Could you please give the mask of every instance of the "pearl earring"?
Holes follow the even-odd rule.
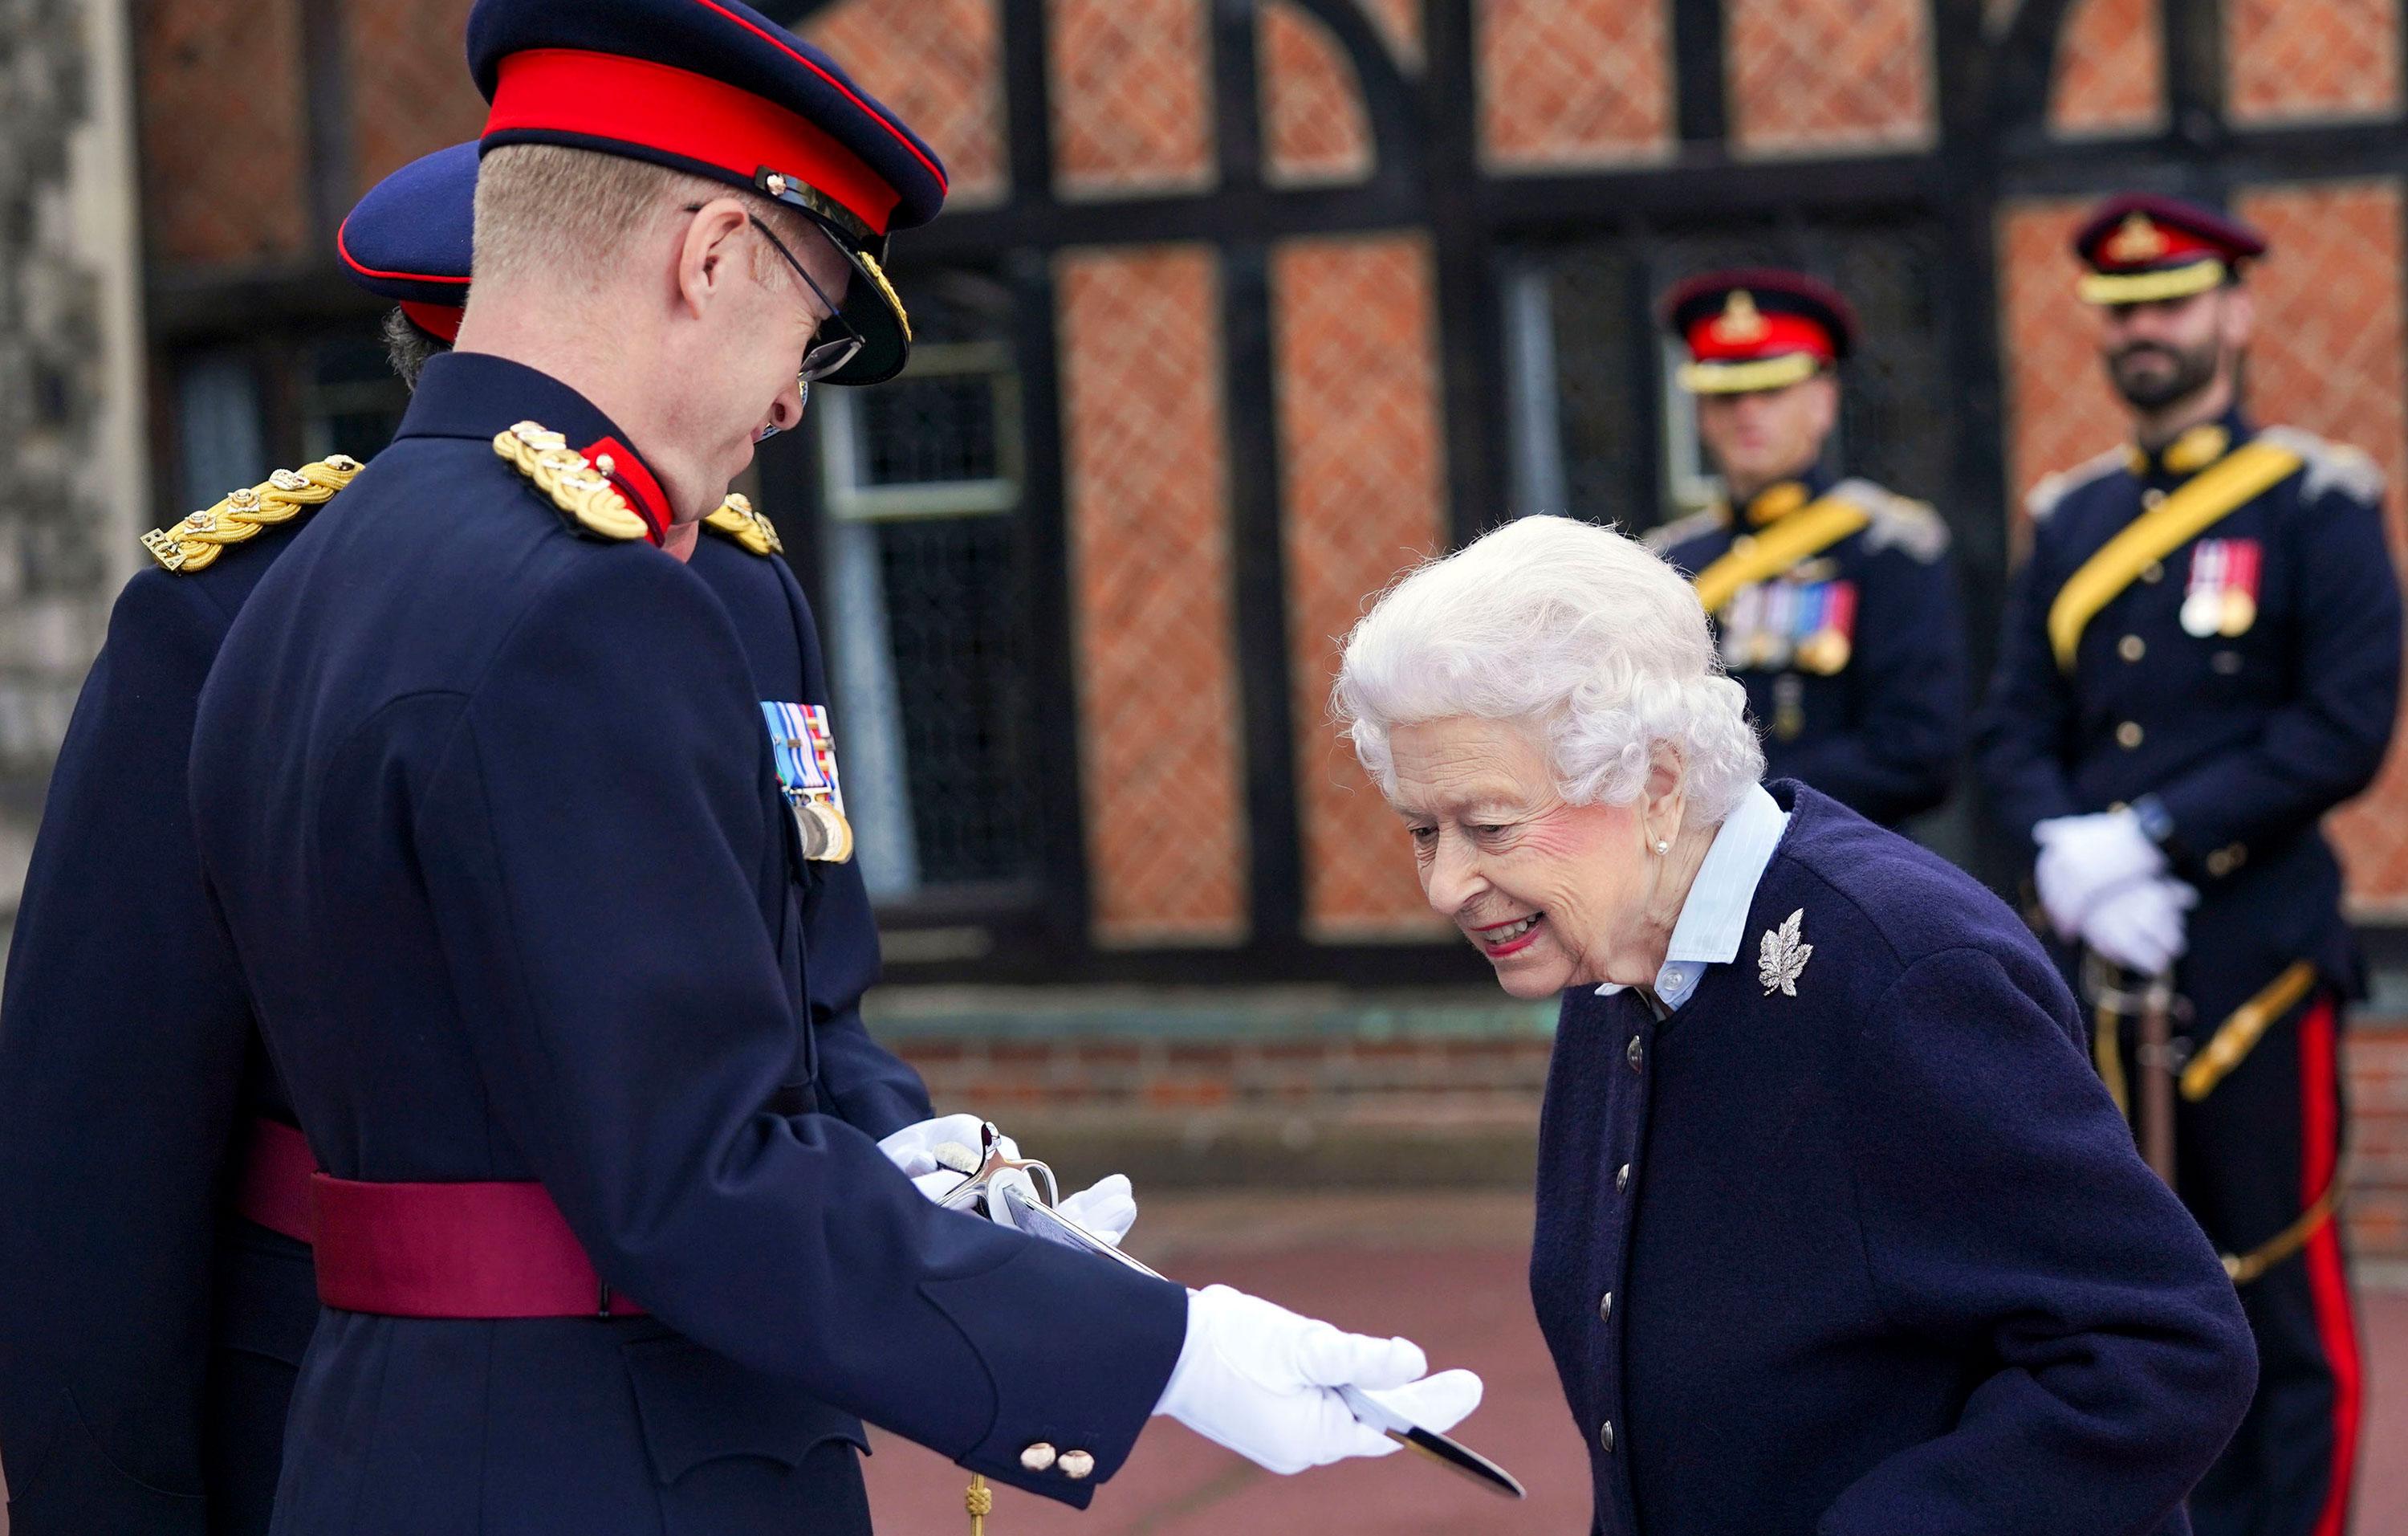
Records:
[[[1669,853],[1670,845],[1669,840],[1659,840],[1654,843],[1654,850],[1659,856]]]

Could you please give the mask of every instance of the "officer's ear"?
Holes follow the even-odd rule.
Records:
[[[686,219],[678,246],[675,278],[680,302],[692,318],[700,319],[711,299],[749,272],[743,233],[749,228],[749,215],[743,204],[733,197],[718,197],[685,210]]]
[[[1839,383],[1835,373],[1828,366],[1807,380],[1802,386],[1808,393],[1811,424],[1818,438],[1828,437],[1836,425],[1840,398]]]
[[[2219,337],[2228,349],[2238,350],[2245,348],[2253,337],[2255,321],[2254,299],[2249,290],[2239,282],[2222,288],[2218,320]]]

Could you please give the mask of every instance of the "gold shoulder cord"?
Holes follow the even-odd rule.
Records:
[[[1871,523],[1869,513],[1850,502],[1829,495],[1776,521],[1761,533],[1736,538],[1729,551],[1695,576],[1694,583],[1701,604],[1710,614],[1720,610],[1742,587],[1777,576]]]
[[[739,494],[730,494],[722,504],[703,520],[705,526],[726,537],[752,554],[763,556],[782,553],[782,544],[774,527],[767,517],[752,507],[748,498]]]
[[[970,1520],[970,1536],[984,1536],[985,1518],[993,1510],[993,1494],[982,1474],[974,1473],[965,1496],[966,1509]]]
[[[232,492],[207,510],[193,512],[171,526],[143,534],[142,544],[159,565],[170,572],[194,573],[213,564],[225,546],[250,540],[264,528],[289,522],[307,509],[322,504],[346,486],[362,467],[360,462],[340,453],[294,469],[278,469],[266,481]]]
[[[584,529],[602,538],[624,540],[645,538],[650,530],[643,518],[632,510],[617,488],[579,452],[567,446],[565,437],[532,421],[522,421],[494,438],[494,450]]]

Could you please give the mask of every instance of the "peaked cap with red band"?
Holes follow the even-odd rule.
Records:
[[[473,141],[439,151],[410,163],[376,184],[345,219],[337,235],[337,256],[348,277],[359,287],[397,302],[412,322],[446,341],[455,338],[469,286],[474,197],[480,147]]]
[[[826,54],[738,0],[477,0],[467,24],[467,54],[472,76],[490,104],[482,149],[532,142],[563,145],[642,160],[746,189],[786,204],[824,231],[856,269],[841,310],[867,345],[827,383],[869,383],[898,373],[909,356],[910,323],[882,269],[889,236],[935,218],[948,187],[937,154]]]
[[[2090,270],[2080,280],[2079,294],[2089,302],[2101,305],[2134,304],[2183,297],[2217,287],[2239,276],[2245,263],[2265,254],[2268,243],[2257,231],[2213,209],[2177,199],[2146,194],[2128,194],[2112,198],[2096,209],[2073,235],[2073,252]]]
[[[1736,394],[1788,387],[1843,359],[1853,348],[1856,324],[1852,308],[1834,288],[1804,274],[1775,268],[1741,268],[1704,273],[1681,282],[1666,294],[1659,308],[1664,325],[1689,350],[1691,360],[1679,370],[1679,383],[1694,394]]]

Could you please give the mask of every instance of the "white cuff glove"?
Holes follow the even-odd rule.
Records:
[[[940,1166],[934,1155],[935,1147],[948,1143],[961,1146],[975,1159],[982,1144],[984,1120],[976,1114],[957,1113],[918,1122],[880,1140],[879,1147],[930,1199],[939,1199],[961,1183],[966,1173]]]
[[[1381,1340],[1352,1334],[1225,1285],[1189,1292],[1188,1328],[1182,1354],[1155,1410],[1275,1472],[1291,1473],[1352,1457],[1384,1457],[1401,1446],[1354,1419],[1334,1387],[1351,1384],[1425,1428],[1444,1433],[1477,1407],[1483,1391],[1479,1376],[1462,1369],[1427,1376],[1424,1351],[1404,1339]]]
[[[2152,976],[2165,972],[2186,948],[2184,914],[2198,902],[2195,888],[2172,879],[2149,879],[2131,883],[2099,899],[2085,916],[2079,932],[2084,942],[2093,951],[2127,969]]]
[[[2086,913],[2103,897],[2129,884],[2162,874],[2167,867],[2164,854],[2142,831],[2137,817],[2128,810],[2049,819],[2035,825],[2032,832],[2039,848],[2034,875],[2038,894],[2059,938],[2070,941],[2084,929]]]
[[[961,1184],[966,1173],[939,1164],[934,1148],[951,1141],[977,1157],[986,1122],[976,1114],[959,1113],[918,1122],[880,1141],[880,1147],[930,1200],[940,1200]],[[1139,1214],[1130,1182],[1125,1175],[1112,1174],[1058,1202],[1062,1213],[1117,1247]],[[1026,1171],[1008,1170],[996,1174],[994,1184],[1016,1184],[1033,1203],[1039,1199],[1035,1185]],[[1001,1137],[997,1144],[1007,1158],[1018,1159],[1017,1144],[1009,1137]],[[995,1202],[996,1221],[1011,1226],[1007,1207]]]

